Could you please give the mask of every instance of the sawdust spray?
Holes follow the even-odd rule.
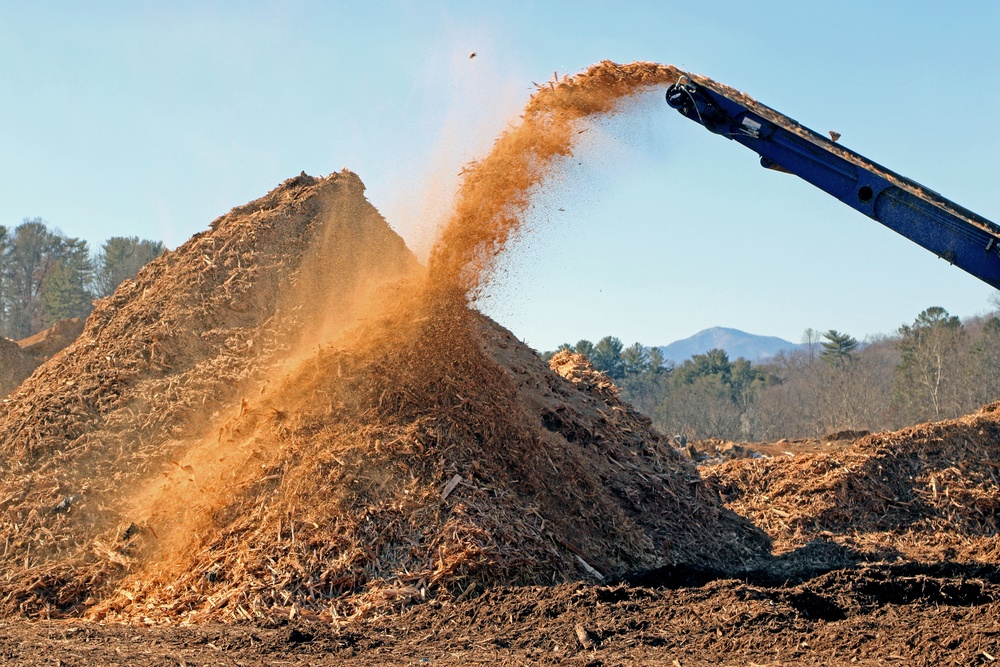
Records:
[[[558,79],[540,87],[526,105],[520,124],[500,136],[487,156],[467,167],[456,201],[454,212],[444,227],[432,252],[429,266],[431,280],[438,284],[452,285],[474,298],[481,290],[510,238],[520,228],[534,191],[557,166],[560,158],[570,155],[581,130],[580,121],[584,118],[613,111],[620,100],[646,87],[675,82],[681,72],[674,67],[642,62],[621,65],[604,61],[575,76]]]

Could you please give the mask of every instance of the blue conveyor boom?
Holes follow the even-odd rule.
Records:
[[[761,165],[770,169],[792,173],[995,288],[1000,289],[1000,226],[960,206],[929,189],[879,165],[737,91],[700,76],[685,75],[669,88],[666,95],[668,104],[689,119],[758,153]]]

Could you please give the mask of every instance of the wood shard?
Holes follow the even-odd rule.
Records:
[[[441,495],[441,500],[446,500],[452,492],[463,479],[460,474],[455,474],[447,483],[443,489]]]

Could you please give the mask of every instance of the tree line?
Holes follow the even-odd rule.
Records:
[[[929,307],[891,334],[860,341],[845,332],[806,330],[801,348],[780,354],[760,365],[741,358],[732,361],[723,350],[712,350],[675,365],[665,362],[658,349],[636,343],[626,348],[619,339],[609,335],[596,343],[585,340],[559,347],[587,355],[594,366],[614,378],[624,398],[650,417],[662,432],[696,438],[761,441],[800,437],[818,437],[841,430],[882,430],[965,415],[991,401],[1000,400],[1000,297],[995,314],[961,320],[940,307]]]
[[[146,264],[164,251],[163,243],[132,237],[111,237],[96,252],[92,252],[86,240],[67,236],[57,229],[50,229],[42,218],[26,219],[20,225],[10,228],[0,225],[0,336],[17,340],[41,331],[61,319],[88,316],[95,299],[110,295],[122,281],[132,277]]]

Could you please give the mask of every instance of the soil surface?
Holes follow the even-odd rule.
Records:
[[[521,665],[525,664],[612,665],[975,665],[992,663],[1000,653],[1000,572],[996,566],[937,563],[871,564],[824,572],[788,572],[788,562],[735,579],[712,579],[711,572],[662,572],[659,585],[620,584],[608,586],[576,584],[491,590],[480,596],[457,603],[426,602],[388,616],[338,628],[327,623],[282,620],[252,624],[141,627],[73,621],[9,622],[0,628],[0,657],[6,665],[38,665],[40,655],[57,665]]]

